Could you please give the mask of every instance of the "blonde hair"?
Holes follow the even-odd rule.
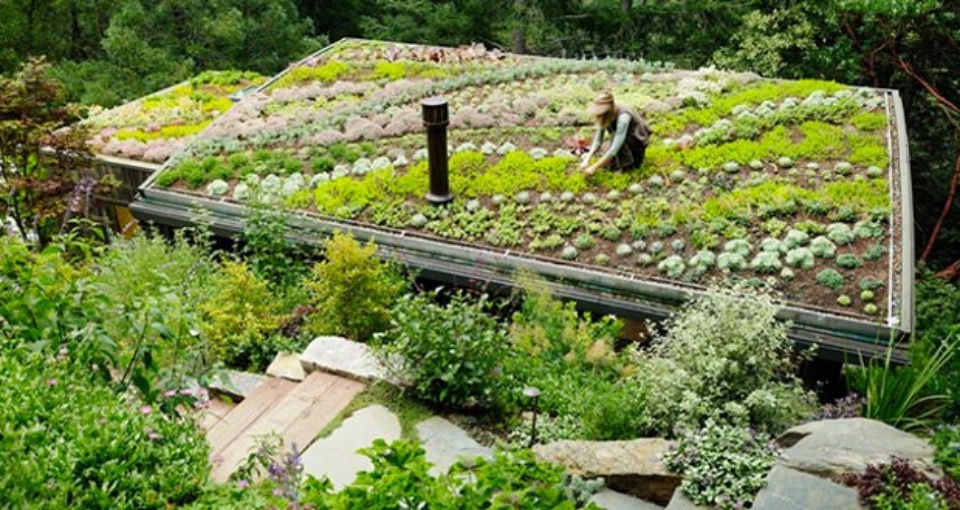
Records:
[[[588,106],[588,113],[592,115],[602,125],[608,124],[616,117],[616,106],[615,99],[612,93],[608,91],[604,91],[597,95]]]

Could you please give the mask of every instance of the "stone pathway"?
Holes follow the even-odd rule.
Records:
[[[593,496],[590,501],[600,507],[607,510],[662,510],[663,507],[640,499],[605,488]]]
[[[434,476],[447,472],[452,465],[462,458],[473,459],[477,457],[492,458],[492,453],[490,449],[481,445],[474,440],[462,429],[444,418],[434,416],[416,424],[416,430],[426,452],[426,459],[434,465],[430,470],[430,474]]]
[[[337,490],[352,483],[359,471],[372,470],[372,464],[368,458],[356,452],[360,449],[370,446],[376,438],[382,439],[388,442],[401,438],[401,427],[396,415],[383,406],[373,405],[359,410],[349,417],[328,437],[317,440],[302,454],[304,473],[320,478],[327,475]]]

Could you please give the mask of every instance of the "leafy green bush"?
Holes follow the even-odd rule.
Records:
[[[832,289],[839,289],[843,287],[844,279],[840,273],[830,267],[819,272],[816,277],[816,280],[819,284]]]
[[[751,426],[761,431],[776,433],[809,415],[815,401],[813,394],[805,389],[794,371],[792,342],[787,338],[787,325],[776,319],[777,308],[770,297],[748,291],[717,289],[691,303],[673,319],[667,322],[665,331],[655,333],[651,350],[636,354],[636,376],[647,395],[644,417],[647,431],[670,435],[678,425],[694,428],[702,426],[709,420],[741,426]]]
[[[247,259],[252,270],[260,277],[265,279],[278,289],[285,290],[297,284],[307,271],[304,262],[305,254],[294,243],[287,239],[287,214],[268,204],[253,202],[250,206],[243,233],[244,244],[242,252]]]
[[[405,295],[398,300],[392,310],[390,328],[384,333],[377,336],[383,356],[390,370],[396,377],[410,385],[417,397],[445,406],[471,409],[496,407],[502,404],[503,394],[509,387],[509,377],[504,370],[504,361],[510,354],[505,330],[494,318],[486,313],[491,305],[484,295],[477,300],[462,294],[455,294],[446,305],[437,304],[438,293],[424,295]]]
[[[864,472],[857,474],[851,474],[843,478],[844,484],[857,488],[860,504],[867,508],[881,510],[946,510],[960,507],[960,484],[948,477],[933,479],[905,458],[893,457],[889,463],[868,465]]]
[[[944,470],[947,474],[955,479],[960,480],[960,427],[955,424],[939,426],[931,439],[931,443],[936,449],[936,455],[935,460]]]
[[[191,420],[162,414],[150,406],[141,407],[91,377],[90,368],[68,351],[54,359],[21,350],[5,350],[0,353],[0,423],[4,424],[0,462],[0,486],[5,506],[17,508],[164,508],[190,502],[200,494],[209,474],[208,447],[202,433]]]
[[[199,329],[202,318],[198,308],[201,302],[208,300],[216,290],[209,283],[219,268],[211,256],[207,234],[201,230],[179,231],[171,243],[159,236],[138,235],[131,239],[111,244],[102,257],[97,260],[93,282],[106,299],[110,312],[105,315],[103,325],[110,336],[119,339],[122,357],[133,356],[133,341],[142,332],[147,335],[143,342],[162,366],[168,366],[176,359],[186,361],[201,353],[193,348],[198,344],[188,331]],[[169,331],[177,346],[163,338],[161,331]],[[144,329],[145,324],[159,325]]]
[[[913,358],[908,366],[897,366],[892,359],[894,343],[892,338],[883,356],[869,361],[861,360],[860,366],[849,366],[844,373],[850,389],[866,398],[862,416],[882,421],[892,426],[909,431],[931,430],[949,401],[949,397],[937,383],[938,379],[947,376],[947,368],[955,357],[955,348],[952,340],[945,341],[933,351]]]
[[[772,469],[778,453],[769,436],[749,429],[717,424],[709,420],[702,429],[684,434],[677,442],[676,447],[663,457],[670,470],[682,475],[681,489],[695,504],[724,509],[747,508],[759,490],[765,486],[767,473]]]
[[[515,356],[510,358],[512,376],[518,380],[518,386],[533,386],[541,391],[538,402],[545,423],[557,423],[554,436],[547,428],[539,436],[541,440],[560,439],[624,439],[637,437],[641,430],[645,393],[633,379],[623,377],[630,371],[626,360],[615,352],[614,346],[622,325],[610,316],[595,319],[588,314],[580,317],[573,302],[565,303],[551,297],[545,283],[531,275],[523,275],[518,281],[524,292],[521,308],[514,316],[510,328],[510,337]],[[521,437],[530,426],[522,422],[513,431],[524,446],[529,437]],[[579,388],[575,393],[569,388]]]
[[[418,444],[400,440],[388,444],[378,438],[371,447],[359,451],[372,461],[373,469],[359,473],[352,484],[333,494],[330,483],[311,478],[303,486],[301,503],[331,510],[346,510],[358,508],[548,508],[562,510],[572,510],[579,507],[596,509],[595,505],[583,503],[597,487],[588,485],[586,494],[577,494],[575,489],[579,484],[564,475],[561,468],[535,461],[530,451],[510,453],[498,452],[492,460],[480,458],[455,465],[446,473],[434,478],[428,473],[431,464],[425,460],[425,452]]]
[[[391,266],[381,261],[376,254],[376,246],[371,242],[362,247],[350,234],[336,232],[326,245],[326,260],[315,265],[311,276],[304,284],[312,294],[312,303],[315,309],[308,319],[308,329],[313,333],[343,335],[358,341],[367,341],[374,333],[386,330],[390,322],[391,306],[405,288],[405,283],[401,275]]]
[[[277,307],[277,300],[265,281],[257,277],[244,262],[225,260],[220,272],[211,279],[211,286],[218,291],[199,305],[206,319],[200,328],[201,336],[206,339],[209,360],[222,361],[231,367],[261,371],[265,369],[276,353],[259,347],[269,334],[280,326],[282,318]]]

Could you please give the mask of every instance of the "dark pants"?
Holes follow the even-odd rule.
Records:
[[[639,168],[642,164],[645,158],[646,145],[636,139],[628,136],[621,148],[607,165],[608,168],[622,171],[625,170],[631,170]]]

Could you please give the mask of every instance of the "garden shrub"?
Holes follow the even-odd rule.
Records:
[[[744,290],[715,290],[705,296],[689,303],[685,309],[665,324],[665,331],[655,332],[651,350],[635,355],[637,379],[646,392],[645,423],[647,431],[670,435],[678,424],[694,429],[712,420],[718,423],[753,427],[761,431],[776,433],[796,423],[809,414],[814,404],[814,395],[805,389],[795,373],[792,344],[787,335],[787,325],[776,319],[777,308],[769,296]]]
[[[70,352],[55,358],[19,350],[0,351],[0,423],[4,424],[0,462],[0,489],[5,506],[18,508],[165,508],[189,502],[198,497],[208,478],[208,447],[201,430],[190,419],[159,413],[155,407],[138,405],[92,377],[88,366]]]
[[[362,247],[350,234],[336,232],[326,245],[326,259],[313,267],[311,276],[304,284],[312,294],[312,303],[316,311],[308,318],[308,328],[312,333],[342,335],[357,341],[367,341],[376,332],[384,331],[390,323],[390,308],[396,299],[405,289],[404,279],[394,267],[381,261],[376,254],[376,246],[371,242]]]
[[[277,352],[259,345],[280,326],[282,319],[275,296],[270,290],[266,281],[256,276],[244,262],[225,260],[222,265],[222,270],[210,281],[217,293],[201,304],[200,308],[206,319],[199,330],[206,340],[210,360],[224,362],[230,367],[263,371]]]
[[[680,488],[695,504],[722,509],[735,509],[748,508],[756,495],[766,484],[767,473],[772,469],[778,453],[769,436],[747,428],[723,425],[708,421],[702,429],[686,433],[678,439],[675,448],[663,456],[669,469],[683,477]]]
[[[823,258],[833,258],[836,252],[836,245],[831,240],[824,236],[818,236],[811,241],[810,246],[810,250],[816,257]]]
[[[887,464],[870,464],[862,474],[850,474],[843,479],[844,483],[857,489],[860,503],[867,508],[882,510],[908,509],[925,510],[943,510],[960,508],[960,486],[955,480],[946,477],[938,480],[933,479],[906,459],[894,457]]]
[[[505,362],[510,353],[506,331],[488,312],[491,306],[485,295],[475,299],[463,294],[455,294],[446,305],[438,304],[438,290],[430,294],[406,295],[397,300],[392,310],[389,329],[376,336],[382,356],[393,375],[410,386],[417,397],[446,407],[461,409],[496,408],[504,404],[504,392],[511,388],[510,374],[505,371]]]
[[[836,290],[842,288],[844,284],[844,277],[838,272],[830,267],[819,272],[816,276],[817,283],[826,287]]]
[[[956,424],[945,424],[938,427],[931,439],[931,443],[936,449],[935,462],[941,466],[946,474],[956,480],[960,480],[960,427]]]
[[[932,356],[943,345],[952,345],[955,351],[960,340],[960,288],[935,276],[930,272],[925,270],[919,272],[916,284],[916,331],[910,350],[910,358],[920,363]],[[949,395],[949,402],[945,410],[945,417],[955,421],[960,417],[960,356],[955,355],[946,368],[936,375],[932,383],[938,393]],[[861,288],[874,290],[882,286],[882,282],[861,282]],[[879,284],[865,287],[864,283]]]
[[[529,274],[520,277],[520,284],[524,291],[521,309],[514,315],[510,330],[510,337],[515,356],[511,358],[511,372],[519,386],[535,386],[541,391],[537,406],[544,415],[543,421],[558,424],[552,437],[550,427],[538,436],[543,440],[558,439],[624,439],[636,437],[641,429],[641,418],[645,395],[642,388],[631,379],[623,377],[630,370],[625,359],[615,352],[614,345],[622,325],[609,315],[596,320],[588,314],[580,317],[573,302],[564,303],[552,297],[544,283]],[[516,430],[523,435],[530,425],[521,423]],[[579,388],[575,393],[569,388]]]
[[[372,462],[372,469],[359,473],[353,483],[334,493],[329,482],[311,478],[303,485],[301,501],[295,503],[333,510],[346,510],[358,508],[548,508],[562,510],[597,507],[586,502],[592,494],[599,489],[599,484],[583,482],[565,475],[560,467],[536,461],[530,451],[508,452],[497,452],[492,460],[479,458],[458,463],[449,469],[447,473],[434,477],[429,474],[430,464],[426,459],[424,449],[417,444],[401,440],[388,444],[379,438],[369,447],[359,451]]]
[[[286,237],[287,229],[287,214],[282,210],[278,210],[269,204],[254,201],[248,204],[249,210],[244,227],[242,252],[254,273],[267,281],[278,291],[284,291],[297,283],[306,274],[306,268],[304,263],[305,253]]]

